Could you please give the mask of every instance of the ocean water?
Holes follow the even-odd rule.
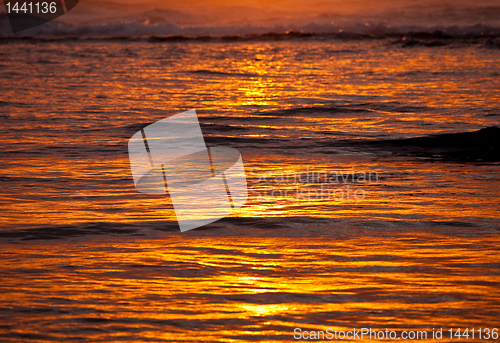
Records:
[[[313,330],[367,328],[398,331],[461,328],[498,328],[500,315],[500,55],[498,35],[476,33],[452,35],[433,31],[373,35],[357,33],[279,33],[225,37],[149,36],[107,37],[30,36],[22,39],[5,36],[0,41],[0,280],[0,336],[2,342],[270,342],[293,341],[294,329]],[[141,194],[135,190],[129,166],[127,141],[135,132],[159,119],[195,108],[208,146],[232,146],[242,153],[250,193],[247,204],[235,214],[199,229],[180,234],[169,197]]]

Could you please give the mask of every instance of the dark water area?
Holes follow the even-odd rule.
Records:
[[[444,159],[459,162],[500,162],[500,127],[488,127],[477,131],[446,134],[440,134],[428,136],[403,139],[370,141],[366,142],[360,141],[351,142],[353,145],[371,147],[376,150],[388,151],[397,155],[401,155],[418,156],[427,158],[440,160]]]

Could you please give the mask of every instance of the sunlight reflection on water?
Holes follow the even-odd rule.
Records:
[[[314,329],[362,327],[404,329],[442,327],[495,327],[499,317],[499,214],[500,178],[498,161],[456,160],[443,153],[431,147],[413,151],[406,146],[382,150],[371,142],[432,135],[473,131],[499,124],[499,80],[490,74],[499,67],[498,51],[471,46],[405,49],[382,40],[366,41],[337,41],[212,43],[80,42],[13,42],[2,53],[3,63],[10,65],[0,71],[1,170],[0,213],[2,248],[0,307],[0,336],[7,341],[200,341],[292,341],[294,327]],[[250,194],[247,204],[235,216],[181,235],[169,197],[139,194],[134,188],[127,155],[127,141],[139,129],[166,116],[195,107],[208,146],[233,146],[243,154]],[[320,173],[377,172],[378,179],[372,182],[343,181],[325,182],[281,181],[279,175],[295,175],[306,171]],[[329,190],[362,189],[363,199],[297,196],[297,190],[318,190],[321,186]]]

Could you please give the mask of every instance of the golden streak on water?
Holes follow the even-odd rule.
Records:
[[[489,311],[498,311],[498,275],[484,274],[489,272],[487,265],[500,263],[499,254],[483,253],[476,247],[500,247],[495,237],[457,237],[453,243],[435,233],[403,235],[381,234],[375,246],[369,237],[352,237],[348,239],[335,239],[336,233],[332,239],[327,241],[310,238],[298,240],[280,237],[238,237],[236,245],[231,237],[197,237],[191,233],[187,247],[185,235],[170,236],[167,242],[146,240],[140,243],[121,241],[103,244],[96,240],[84,243],[51,243],[32,246],[27,250],[22,246],[8,246],[6,252],[23,259],[6,258],[1,268],[4,274],[30,269],[30,274],[20,274],[14,279],[5,279],[2,284],[5,290],[0,296],[2,303],[18,307],[59,307],[62,312],[45,313],[43,319],[53,332],[63,331],[67,321],[78,320],[78,330],[86,330],[89,339],[101,337],[102,333],[94,329],[107,330],[118,324],[125,330],[140,330],[142,338],[178,340],[218,341],[229,342],[240,335],[260,337],[264,334],[268,342],[278,342],[280,334],[290,338],[295,327],[313,330],[325,330],[329,327],[350,330],[355,322],[357,327],[388,327],[398,331],[411,328],[433,330],[429,327],[419,327],[420,323],[432,323],[433,327],[461,327],[494,326],[499,323],[465,315],[462,310],[471,306]],[[181,323],[195,327],[199,320],[203,328],[190,330]],[[34,312],[25,314],[24,321],[39,316]],[[68,266],[65,271],[49,266]],[[442,313],[439,317],[426,318],[434,313]],[[30,281],[37,274],[38,283]]]

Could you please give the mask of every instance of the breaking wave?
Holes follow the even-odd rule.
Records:
[[[105,39],[148,40],[154,42],[196,40],[266,40],[307,39],[356,39],[394,37],[404,46],[440,46],[447,40],[484,38],[495,39],[500,36],[500,6],[494,2],[472,4],[466,1],[445,1],[427,6],[406,1],[377,5],[374,12],[370,8],[342,11],[332,4],[317,5],[315,11],[303,11],[298,7],[291,4],[289,8],[273,9],[257,8],[234,5],[220,8],[210,6],[204,11],[179,4],[177,9],[161,8],[162,4],[132,4],[89,0],[79,3],[75,10],[51,22],[16,34],[12,33],[6,13],[0,8],[0,37],[4,39],[36,38],[43,39]],[[495,40],[489,44],[495,47],[500,46],[499,42]]]
[[[367,147],[372,149],[390,152],[399,155],[411,155],[434,159],[441,159],[452,160],[462,162],[500,162],[500,127],[488,127],[472,132],[466,132],[439,134],[427,136],[403,139],[382,140],[372,141],[362,141],[350,142],[350,144]]]
[[[330,26],[310,25],[306,27],[262,27],[256,26],[206,27],[185,27],[169,24],[122,23],[97,25],[73,26],[57,22],[53,22],[16,34],[12,34],[5,14],[0,14],[0,41],[25,40],[47,41],[74,40],[96,40],[161,42],[218,41],[222,42],[241,41],[278,41],[301,40],[329,40],[333,39],[348,40],[379,39],[393,39],[393,44],[398,44],[404,47],[423,46],[431,47],[448,45],[455,42],[466,43],[481,43],[487,47],[500,48],[500,27],[485,26],[480,24],[467,27],[450,27],[436,26],[429,28],[413,26],[387,26],[383,24],[340,26]]]

